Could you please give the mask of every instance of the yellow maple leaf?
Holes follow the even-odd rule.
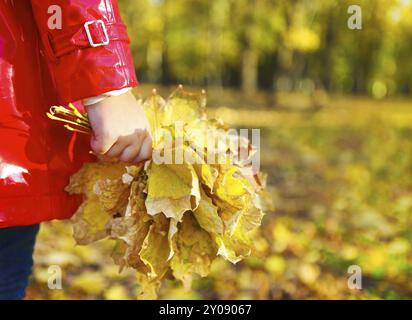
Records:
[[[193,274],[197,274],[203,277],[207,276],[209,272],[211,263],[216,256],[216,248],[213,244],[213,240],[207,231],[201,228],[192,214],[186,214],[180,226],[179,231],[176,235],[173,243],[175,248],[175,253],[170,263],[170,266],[176,279],[181,280],[187,290],[190,290]]]
[[[148,214],[155,215],[163,213],[166,217],[181,221],[183,214],[187,211],[196,209],[199,203],[200,197],[199,181],[193,166],[189,164],[156,164],[152,162],[148,170],[147,192],[146,207]]]
[[[181,85],[179,88],[172,93],[167,102],[167,107],[169,114],[169,123],[166,125],[173,124],[177,121],[180,121],[184,123],[190,123],[205,117],[206,94],[203,90],[200,94],[186,92]]]
[[[85,198],[84,202],[78,209],[72,219],[74,238],[78,244],[85,245],[107,237],[107,224],[118,209],[118,205],[122,202],[118,196],[123,193],[127,194],[127,190],[120,184],[113,184],[109,181],[119,181],[126,170],[124,164],[120,163],[112,163],[101,162],[85,164],[81,170],[70,178],[70,183],[65,190],[72,194],[82,194]],[[111,189],[109,188],[101,194],[96,193],[96,186],[103,184],[110,185]],[[124,206],[127,203],[123,201]]]
[[[158,278],[162,278],[168,268],[168,260],[170,253],[170,249],[168,240],[169,222],[167,218],[163,215],[155,216],[147,234],[144,240],[139,254],[141,259],[151,271],[148,274],[149,278],[153,279]]]
[[[106,179],[113,180],[120,178],[125,172],[125,164],[121,163],[98,162],[96,163],[88,163],[84,165],[78,172],[71,176],[69,185],[65,189],[68,193],[73,194],[82,194],[86,196],[86,197],[94,194],[94,187],[97,181]]]
[[[111,214],[103,208],[103,205],[97,200],[97,196],[93,198],[90,198],[84,201],[78,209],[72,219],[73,231],[73,236],[77,244],[82,245],[86,245],[102,239],[107,236],[106,227],[111,218]]]
[[[139,285],[137,295],[137,299],[140,300],[152,300],[157,299],[158,295],[157,292],[161,284],[161,282],[158,278],[153,279],[149,277],[148,277],[147,273],[137,272],[136,274],[136,278]]]
[[[218,213],[218,208],[214,205],[212,201],[205,192],[201,188],[201,197],[198,208],[193,211],[194,216],[201,227],[208,232],[212,233],[223,234],[223,223]]]

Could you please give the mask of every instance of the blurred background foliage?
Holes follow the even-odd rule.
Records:
[[[252,256],[234,266],[219,259],[214,263],[210,277],[195,280],[193,290],[186,292],[179,283],[169,280],[161,288],[160,298],[190,299],[412,299],[412,99],[412,1],[406,0],[306,0],[271,1],[267,0],[119,0],[123,14],[128,25],[138,74],[142,85],[136,89],[135,94],[147,97],[155,86],[164,97],[180,82],[195,90],[204,87],[208,90],[210,115],[222,118],[235,128],[261,128],[261,165],[269,176],[269,187],[275,203],[275,210],[265,216],[261,230],[256,237]],[[114,244],[107,240],[87,247],[74,246],[69,222],[43,223],[35,254],[36,265],[27,299],[135,299],[138,285],[132,270],[120,274],[109,256]],[[63,268],[63,290],[47,290],[48,267],[55,264]],[[354,3],[363,8],[363,30],[347,29],[348,7]],[[362,267],[363,290],[348,289],[348,268],[351,264]]]
[[[408,0],[361,0],[354,2],[350,0],[295,0],[281,1],[259,0],[150,0],[130,1],[120,0],[123,15],[129,27],[138,74],[142,82],[169,84],[182,83],[205,86],[219,86],[240,88],[246,95],[253,95],[259,88],[279,91],[324,90],[331,92],[351,94],[365,94],[380,98],[390,95],[410,94],[412,90],[412,63],[410,56],[412,45],[412,3]],[[363,15],[363,30],[350,30],[347,26],[349,6],[354,4],[361,6]]]

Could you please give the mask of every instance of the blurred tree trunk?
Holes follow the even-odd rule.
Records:
[[[292,49],[287,48],[283,40],[279,44],[277,55],[277,64],[278,68],[277,73],[274,74],[274,82],[277,89],[278,81],[279,79],[283,78],[291,81],[290,76],[291,70],[293,66],[293,59],[294,57]],[[291,5],[295,5],[295,1],[291,1],[291,3],[288,2],[283,4],[283,16],[285,23],[285,30],[289,30],[292,25],[292,14]]]
[[[333,75],[332,71],[333,67],[333,58],[334,40],[337,35],[335,32],[335,25],[334,21],[336,20],[335,11],[332,7],[326,15],[326,22],[324,23],[325,27],[324,36],[324,48],[321,52],[322,58],[324,64],[324,68],[321,71],[321,79],[323,87],[328,91],[332,89],[332,79]]]
[[[249,47],[243,51],[242,60],[242,91],[247,97],[251,97],[255,95],[257,91],[258,85],[258,61],[259,63],[258,55],[256,51]]]
[[[163,42],[160,40],[153,40],[149,41],[147,51],[147,73],[149,82],[153,83],[157,83],[161,79],[163,78],[163,72],[162,68],[163,62]]]
[[[207,79],[208,84],[212,84],[218,88],[222,88],[223,84],[223,66],[221,36],[222,31],[224,27],[225,19],[225,6],[227,6],[226,0],[214,0],[211,5],[209,15],[209,28],[208,32],[209,42],[209,53],[208,53],[210,62],[209,73]]]
[[[171,7],[170,9],[171,3],[169,0],[164,0],[161,8],[163,24],[162,36],[163,44],[162,50],[161,55],[162,53],[161,66],[161,75],[160,80],[163,85],[168,85],[171,81],[171,75],[169,64],[168,49],[168,42],[167,44],[169,25],[171,22],[169,19],[169,14],[172,9]]]
[[[256,47],[256,42],[251,31],[257,22],[256,11],[260,4],[260,0],[247,0],[243,20],[242,34],[240,40],[243,45],[243,49],[241,57],[241,67],[242,85],[241,83],[243,94],[247,97],[251,97],[256,94],[258,86],[258,67],[259,59],[258,50]]]

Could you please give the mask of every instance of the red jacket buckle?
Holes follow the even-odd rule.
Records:
[[[108,45],[110,42],[106,26],[103,20],[95,20],[93,21],[89,21],[84,24],[84,26],[89,43],[91,47],[96,47]],[[100,42],[94,42],[94,41],[90,27],[91,27],[91,25],[101,26],[103,32],[104,38],[102,38]]]

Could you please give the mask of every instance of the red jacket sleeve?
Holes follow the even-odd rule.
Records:
[[[52,79],[60,97],[60,103],[64,104],[86,98],[100,95],[107,92],[128,87],[134,87],[138,85],[129,45],[130,41],[127,32],[126,27],[122,21],[120,15],[117,0],[31,0],[33,11],[42,41],[42,50],[47,58]],[[57,19],[61,18],[61,22]]]

